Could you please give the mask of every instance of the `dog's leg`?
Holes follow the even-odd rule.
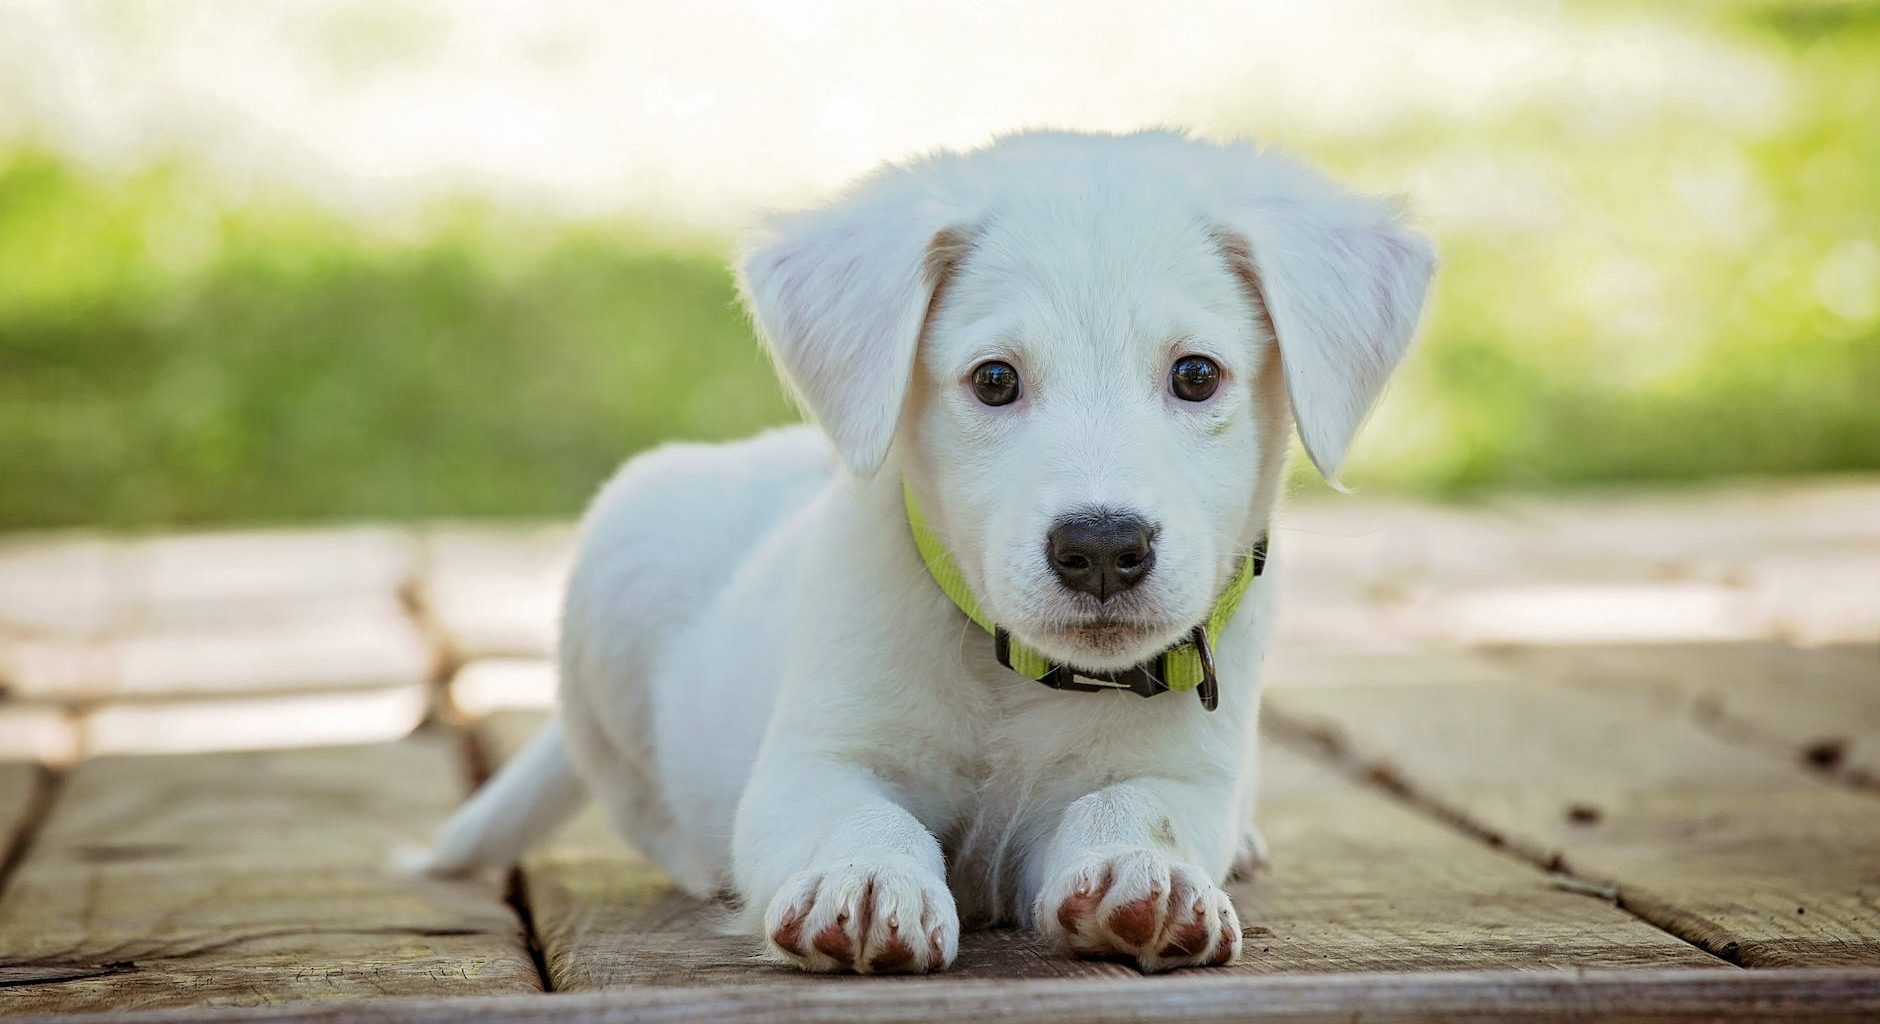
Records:
[[[861,767],[821,757],[761,761],[741,809],[737,841],[739,886],[753,910],[764,907],[763,929],[771,951],[810,971],[923,972],[949,967],[957,951],[959,928],[956,906],[947,885],[942,851],[936,837],[892,796],[878,777]]]
[[[1038,897],[1030,909],[1034,926],[1044,940],[1076,956],[1129,959],[1145,972],[1233,962],[1241,950],[1239,920],[1227,896],[1216,884],[1240,839],[1217,787],[1157,778],[1140,778],[1102,788],[1068,806],[1040,861]]]

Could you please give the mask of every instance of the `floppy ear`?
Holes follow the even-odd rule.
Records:
[[[1218,236],[1235,270],[1246,280],[1277,341],[1295,421],[1306,451],[1322,476],[1334,484],[1352,441],[1412,341],[1435,260],[1430,240],[1403,225],[1395,207],[1383,201],[1346,193],[1296,166],[1290,173],[1312,175],[1280,195],[1245,198],[1230,209],[1227,231]]]
[[[827,433],[850,471],[864,475],[880,467],[890,448],[912,373],[917,345],[932,301],[965,246],[964,236],[949,229],[946,208],[916,192],[904,171],[873,179],[833,206],[774,219],[766,232],[748,244],[738,263],[739,287],[778,368],[796,397]]]

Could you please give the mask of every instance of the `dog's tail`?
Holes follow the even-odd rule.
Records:
[[[526,849],[559,829],[581,809],[588,798],[585,788],[566,756],[562,725],[556,719],[543,728],[518,755],[471,797],[442,828],[421,868],[428,874],[447,876],[464,874],[488,867],[505,867],[515,863]]]

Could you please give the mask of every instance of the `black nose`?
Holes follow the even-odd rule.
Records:
[[[1091,510],[1057,520],[1047,536],[1047,556],[1058,578],[1067,588],[1096,596],[1100,601],[1133,587],[1145,579],[1153,567],[1155,529],[1140,516],[1108,510]]]

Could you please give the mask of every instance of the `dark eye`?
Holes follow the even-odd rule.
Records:
[[[1002,406],[1013,402],[1020,394],[1020,381],[1016,369],[1008,363],[994,360],[982,363],[973,369],[971,377],[974,394],[984,404],[990,406]]]
[[[1219,366],[1208,358],[1193,355],[1180,358],[1172,365],[1170,377],[1172,394],[1187,402],[1201,402],[1213,395],[1219,386],[1221,372]]]

